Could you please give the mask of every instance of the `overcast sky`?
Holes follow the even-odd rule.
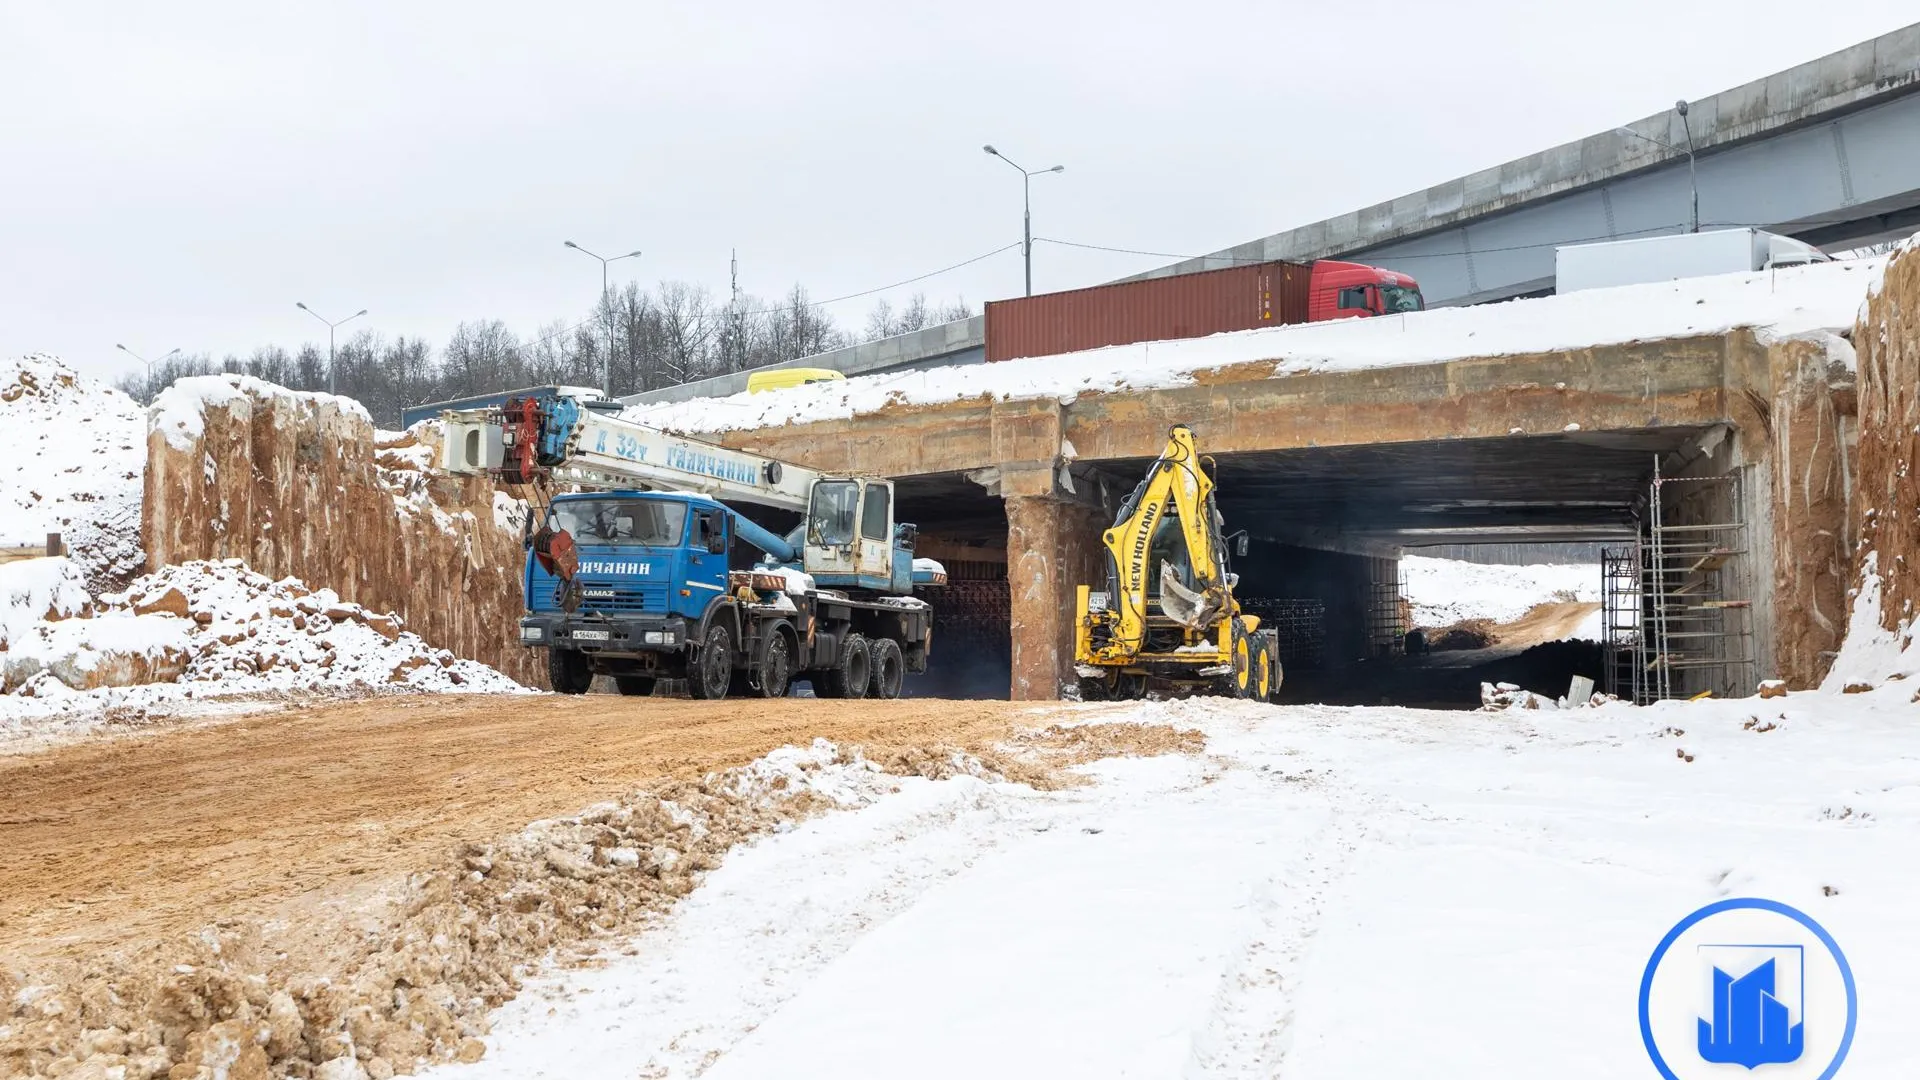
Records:
[[[152,357],[176,347],[217,356],[326,338],[295,300],[336,318],[368,307],[367,327],[443,342],[459,320],[500,317],[519,333],[587,313],[599,288],[599,265],[561,244],[645,255],[615,266],[619,278],[696,280],[723,294],[734,247],[745,291],[772,298],[799,280],[821,299],[872,288],[961,261],[1020,239],[1020,177],[979,149],[990,141],[1027,167],[1068,166],[1034,181],[1035,234],[1114,247],[1193,255],[1351,210],[1700,98],[1886,32],[1914,19],[1913,1],[1625,0],[1576,7],[1533,0],[1363,4],[1222,0],[917,4],[896,0],[568,3],[390,2],[293,5],[0,0],[0,355],[46,350],[102,377],[132,370],[116,341]],[[1020,292],[1020,255],[1013,250],[889,295],[982,301]],[[1036,291],[1095,284],[1166,260],[1038,245]],[[871,297],[831,306],[844,326],[863,324]]]

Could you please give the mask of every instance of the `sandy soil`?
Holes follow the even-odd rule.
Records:
[[[476,696],[391,699],[318,705],[0,757],[0,1075],[151,1078],[394,1076],[428,1060],[473,1059],[490,1010],[516,995],[525,966],[550,957],[574,963],[668,908],[737,844],[836,804],[813,793],[803,770],[841,764],[871,778],[977,776],[1053,787],[1084,781],[1063,767],[1105,756],[1199,751],[1200,733],[1103,720],[1100,707],[1076,707],[1078,723],[1062,725],[1060,709],[1002,702],[684,701],[653,699]],[[792,743],[802,772],[768,780],[763,755]]]
[[[1011,703],[950,701],[723,703],[605,697],[522,699],[474,696],[350,703],[0,758],[0,957],[21,961],[53,951],[70,954],[179,932],[241,913],[261,912],[303,894],[431,864],[459,841],[488,837],[623,794],[659,777],[689,778],[745,763],[783,744],[822,738],[877,747],[940,744],[982,749],[1008,737],[1014,718],[1034,711]]]
[[[1524,647],[1562,639],[1575,631],[1584,620],[1601,608],[1600,603],[1578,602],[1550,602],[1537,605],[1521,618],[1511,623],[1496,624],[1491,628],[1495,639],[1500,645]]]

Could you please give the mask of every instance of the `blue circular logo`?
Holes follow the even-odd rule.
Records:
[[[1785,904],[1759,898],[1735,898],[1713,903],[1686,916],[1661,939],[1646,967],[1639,994],[1639,1022],[1646,1050],[1664,1080],[1696,1080],[1727,1075],[1726,1064],[1739,1065],[1750,1071],[1766,1066],[1768,1080],[1831,1080],[1843,1064],[1853,1039],[1857,1021],[1857,995],[1851,968],[1833,937],[1808,915]]]

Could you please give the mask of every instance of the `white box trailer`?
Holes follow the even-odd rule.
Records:
[[[1749,273],[1784,266],[1832,261],[1824,252],[1800,241],[1749,227],[1557,247],[1555,253],[1557,293],[1731,273]]]

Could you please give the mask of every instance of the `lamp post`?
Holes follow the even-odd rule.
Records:
[[[326,324],[329,329],[329,353],[328,390],[329,394],[337,394],[337,382],[335,364],[335,328],[354,319],[369,314],[365,309],[337,321],[330,321],[309,307],[303,302],[296,302],[296,306]]]
[[[1030,195],[1030,181],[1033,176],[1048,173],[1059,173],[1065,171],[1062,164],[1039,170],[1027,170],[1013,162],[990,144],[983,146],[983,151],[1004,161],[1023,175],[1023,253],[1025,268],[1025,295],[1032,296],[1032,241]]]
[[[129,349],[123,344],[116,343],[116,349],[124,352],[143,363],[147,370],[147,385],[146,390],[149,397],[153,396],[155,389],[153,385],[153,364],[164,362],[182,351],[179,347],[171,350],[154,361],[150,361]]]
[[[642,252],[638,250],[609,258],[600,256],[567,239],[563,245],[594,258],[602,264],[603,272],[602,304],[606,311],[607,333],[607,355],[605,363],[603,392],[610,400],[613,395],[612,369],[614,346],[614,319],[609,297],[608,268],[611,262],[640,256]]]
[[[1686,154],[1689,165],[1689,180],[1691,199],[1690,232],[1699,233],[1699,203],[1694,145],[1688,121],[1688,103],[1683,100],[1676,102],[1675,108],[1682,121],[1687,145],[1683,148],[1626,127],[1615,128],[1616,133],[1640,139],[1673,152]]]

